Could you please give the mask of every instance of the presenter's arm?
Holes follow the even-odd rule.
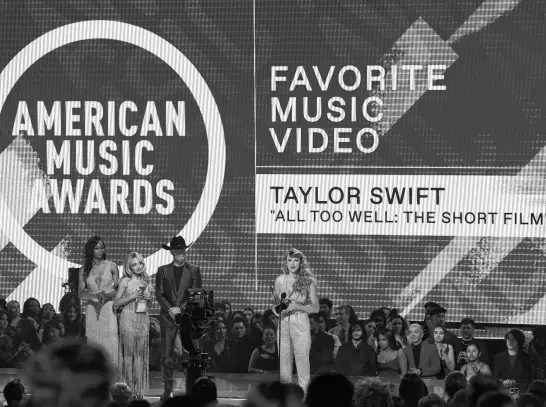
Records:
[[[199,267],[198,266],[194,272],[193,279],[193,283],[192,288],[202,288],[202,279]]]
[[[311,304],[306,305],[302,305],[294,303],[291,303],[295,306],[295,310],[297,310],[305,312],[309,314],[316,313],[318,313],[320,309],[319,301],[317,293],[316,286],[313,282],[310,287],[310,293],[309,297],[310,297]],[[291,309],[289,307],[287,311]]]
[[[128,304],[134,301],[138,298],[138,291],[137,291],[131,295],[122,298],[123,295],[127,286],[128,279],[124,278],[122,278],[120,282],[114,302],[114,308],[117,308]]]
[[[164,297],[165,291],[163,275],[163,271],[160,267],[156,274],[156,292],[155,290],[156,299],[160,306],[163,311],[168,312],[174,306]]]
[[[92,300],[90,299],[96,300],[98,295],[94,294],[90,294],[86,288],[85,289],[86,285],[84,278],[84,269],[85,268],[81,267],[79,273],[78,295],[78,297],[82,300]]]
[[[119,286],[119,274],[120,276],[119,270],[116,264],[112,262],[110,264],[110,269],[112,274],[115,290],[111,292],[107,293],[104,294],[105,299],[108,300],[113,300],[116,298],[118,286]]]

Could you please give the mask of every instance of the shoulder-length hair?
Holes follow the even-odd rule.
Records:
[[[135,258],[143,265],[142,278],[144,282],[148,285],[150,282],[150,278],[147,272],[147,268],[144,259],[142,255],[136,252],[132,252],[124,259],[124,276],[130,278],[133,276],[130,266],[130,262]]]
[[[513,336],[517,342],[518,347],[519,351],[522,351],[524,347],[525,343],[525,336],[524,334],[521,330],[517,329],[511,329],[504,336],[505,340],[507,339],[509,335]]]
[[[93,236],[89,238],[84,247],[84,281],[87,286],[87,279],[93,266],[94,254],[94,249],[96,245],[100,242],[102,243],[104,248],[103,259],[106,259],[106,246],[104,242],[100,236]]]
[[[288,250],[283,258],[282,271],[286,276],[289,272],[286,261],[289,258],[296,258],[300,259],[300,267],[299,271],[296,276],[296,279],[294,283],[294,291],[295,291],[301,294],[308,295],[310,291],[310,288],[313,283],[316,284],[316,279],[314,275],[310,269],[309,264],[304,254],[300,251],[294,248]]]
[[[438,329],[442,329],[442,330],[444,334],[444,338],[442,342],[439,342],[444,344],[447,343],[446,332],[447,334],[447,330],[444,326],[438,325],[440,326],[436,326],[430,333],[430,336],[428,341],[433,344],[435,343],[434,336],[434,330]]]
[[[395,338],[395,336],[392,330],[387,328],[383,328],[379,333],[379,336],[383,336],[387,339],[389,346],[392,350],[397,350],[401,348],[401,346]]]
[[[24,302],[23,309],[21,316],[23,318],[27,318],[31,316],[35,319],[40,317],[41,309],[41,305],[39,301],[35,298],[31,297]],[[31,315],[30,314],[30,306],[32,301],[36,301],[39,305],[40,307],[40,311],[39,311],[37,316],[35,317]]]
[[[16,349],[20,346],[22,342],[26,342],[30,344],[30,345],[34,351],[38,351],[40,349],[41,345],[34,323],[29,319],[25,318],[21,318],[17,324],[21,331],[21,334],[17,333],[14,345],[14,349]]]

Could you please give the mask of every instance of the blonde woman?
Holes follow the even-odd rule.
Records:
[[[120,282],[116,298],[114,302],[114,308],[123,307],[119,320],[121,374],[124,380],[132,389],[137,398],[142,398],[143,393],[148,390],[149,368],[149,328],[150,322],[148,310],[151,304],[151,293],[152,289],[150,278],[147,273],[143,257],[139,253],[131,252],[124,261],[124,275]]]
[[[279,343],[280,355],[280,378],[282,383],[291,383],[293,366],[292,362],[294,357],[296,364],[299,384],[306,394],[310,379],[310,370],[309,357],[311,342],[310,326],[308,314],[319,312],[319,300],[317,295],[316,280],[309,267],[308,261],[301,251],[294,249],[290,249],[283,258],[282,269],[283,273],[275,281],[275,294],[281,299],[285,293],[285,302],[289,304],[287,309],[282,311],[279,325],[280,335],[277,335]]]

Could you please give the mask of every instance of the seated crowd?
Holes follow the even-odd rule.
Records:
[[[506,349],[490,357],[484,343],[474,337],[475,325],[471,318],[463,318],[460,327],[460,337],[445,328],[446,309],[433,302],[425,303],[424,322],[409,324],[395,309],[381,308],[372,312],[366,320],[360,320],[350,305],[340,305],[335,308],[335,318],[331,318],[335,307],[328,298],[319,301],[321,312],[309,315],[312,340],[310,355],[311,374],[332,377],[332,375],[378,377],[386,380],[402,378],[400,393],[404,382],[429,378],[446,379],[446,394],[456,395],[447,389],[447,382],[456,376],[461,383],[476,377],[493,377],[499,388],[526,393],[533,380],[544,380],[544,369],[546,365],[546,326],[539,326],[534,329],[532,340],[527,341],[523,332],[513,328],[505,334]],[[279,369],[277,335],[278,319],[270,309],[261,314],[249,309],[232,312],[229,302],[215,303],[216,317],[213,332],[201,340],[201,349],[211,356],[209,373],[277,373]],[[41,350],[47,350],[63,339],[71,337],[85,339],[85,316],[81,312],[79,299],[73,294],[66,294],[61,301],[58,315],[52,304],[41,304],[32,297],[24,302],[22,313],[18,301],[0,303],[0,367],[24,367],[31,356]],[[151,317],[150,336],[150,366],[159,370],[159,327],[155,319]],[[376,381],[368,385],[375,389],[381,383]],[[425,397],[419,394],[414,403]],[[180,360],[183,352],[178,344]],[[415,390],[415,383],[408,387]],[[406,396],[406,405],[411,405]]]

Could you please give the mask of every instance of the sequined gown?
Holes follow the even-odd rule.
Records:
[[[146,313],[135,313],[137,301],[133,301],[123,307],[119,321],[121,374],[124,380],[132,389],[134,394],[143,395],[149,388],[149,331],[150,319],[147,307]],[[139,280],[130,280],[121,298],[131,295],[139,289]],[[147,291],[151,292],[151,287],[148,285]]]
[[[295,311],[282,318],[279,325],[280,331],[278,333],[280,368],[280,380],[284,383],[291,383],[293,367],[292,360],[295,359],[298,377],[298,383],[306,394],[310,379],[310,367],[309,356],[311,345],[311,340],[309,319],[307,313],[302,311]],[[298,292],[293,292],[288,298],[292,301],[302,305],[307,305],[308,301],[308,296]],[[286,277],[284,275],[283,288],[282,292],[289,293]]]
[[[114,366],[118,366],[119,358],[119,350],[118,323],[117,318],[113,311],[113,300],[105,303],[100,309],[98,314],[94,306],[88,303],[86,307],[86,334],[88,342],[102,346],[105,350]],[[114,291],[114,282],[111,270],[108,267],[103,270],[101,279],[97,287],[97,283],[91,274],[87,277],[87,286],[90,294],[95,294],[101,291],[108,293]]]

